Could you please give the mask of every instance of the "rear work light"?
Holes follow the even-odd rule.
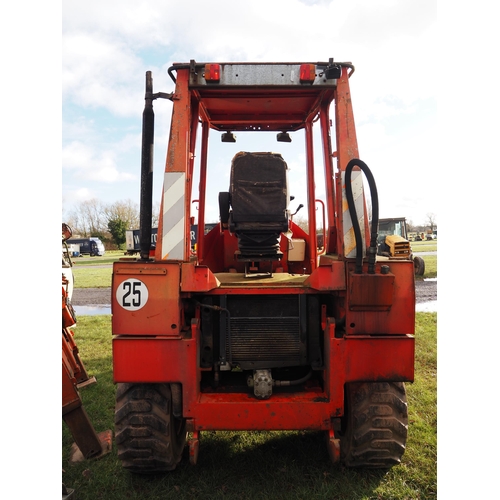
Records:
[[[205,67],[205,71],[204,76],[206,81],[209,82],[213,82],[215,83],[220,81],[220,64],[206,64]]]
[[[314,82],[316,75],[316,68],[314,64],[302,64],[300,67],[300,82],[303,83],[310,83]]]

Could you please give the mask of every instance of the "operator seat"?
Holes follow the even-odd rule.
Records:
[[[246,261],[267,260],[279,260],[282,256],[279,247],[281,233],[288,231],[289,211],[288,207],[290,199],[288,191],[287,165],[279,153],[260,153],[240,152],[235,155],[232,161],[229,193],[219,193],[219,200],[221,221],[224,226],[228,227],[230,232],[236,235],[239,249],[238,260]]]

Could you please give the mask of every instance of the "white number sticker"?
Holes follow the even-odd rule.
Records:
[[[148,290],[145,284],[141,281],[136,279],[130,278],[121,283],[116,290],[116,298],[119,305],[125,309],[131,311],[135,311],[140,309],[148,302]]]

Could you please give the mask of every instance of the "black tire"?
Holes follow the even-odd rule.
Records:
[[[415,274],[419,276],[422,276],[425,272],[425,262],[422,258],[418,256],[414,256],[413,260],[414,264]]]
[[[375,383],[354,383],[346,384],[346,399],[344,423],[340,442],[342,463],[348,467],[377,468],[387,469],[400,463],[406,446],[408,423],[407,401],[404,383],[392,382]]]
[[[118,455],[123,467],[131,472],[143,474],[160,473],[174,470],[181,460],[186,439],[186,426],[185,419],[175,418],[172,413],[172,396],[169,384],[133,384],[119,383],[117,387],[115,413],[115,438]]]

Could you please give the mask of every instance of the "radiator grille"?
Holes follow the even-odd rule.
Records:
[[[307,359],[307,351],[305,343],[305,332],[301,332],[301,308],[299,304],[299,298],[297,296],[282,298],[260,298],[239,300],[229,297],[227,306],[231,313],[230,324],[230,332],[226,332],[226,358],[236,362],[244,369],[269,368],[283,366],[297,366],[305,364]]]
[[[386,243],[390,249],[390,253],[392,256],[399,257],[409,258],[411,251],[410,243],[402,237],[395,235],[391,235],[386,237]]]
[[[267,361],[279,360],[288,362],[292,365],[300,364],[301,347],[299,317],[274,319],[270,318],[239,318],[231,319],[231,345],[232,357],[234,361],[254,360]]]

